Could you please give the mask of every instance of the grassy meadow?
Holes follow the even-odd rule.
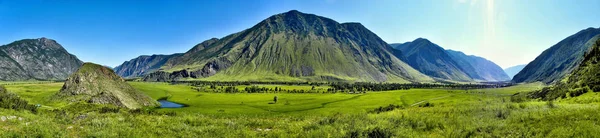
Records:
[[[578,97],[562,99],[550,102],[534,100],[515,102],[510,99],[514,93],[534,90],[542,88],[543,84],[524,84],[506,88],[461,90],[435,89],[419,89],[372,92],[358,94],[336,93],[306,93],[302,94],[280,93],[220,93],[204,92],[187,85],[173,85],[162,83],[130,82],[134,87],[156,99],[167,97],[169,101],[185,104],[190,106],[182,108],[145,109],[141,111],[133,111],[98,105],[91,105],[82,103],[68,104],[48,99],[61,88],[62,83],[26,83],[6,85],[7,89],[33,104],[41,104],[43,108],[37,113],[4,109],[0,109],[0,117],[12,118],[0,122],[0,137],[180,137],[401,137],[591,137],[600,135],[600,127],[597,123],[600,119],[600,95],[590,92]],[[286,89],[312,89],[312,86],[269,85],[269,87],[277,87]],[[278,103],[273,102],[274,95],[278,97]],[[245,88],[238,85],[239,90]]]

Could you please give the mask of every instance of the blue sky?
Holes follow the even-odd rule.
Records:
[[[236,1],[228,0],[209,1],[205,0],[174,0],[156,1],[152,0],[142,1],[112,0],[85,1],[73,0],[56,1],[52,0],[30,0],[24,1],[0,0],[0,44],[6,44],[19,39],[44,37],[55,39],[69,51],[84,61],[108,65],[113,67],[140,55],[183,53],[196,44],[213,37],[219,38],[249,28],[269,16],[294,9],[327,17],[340,22],[360,22],[387,42],[392,43],[411,41],[420,37],[426,38],[445,48],[485,57],[504,68],[519,64],[525,64],[531,61],[544,50],[577,31],[590,27],[600,27],[600,1],[596,0],[415,0],[243,0]]]

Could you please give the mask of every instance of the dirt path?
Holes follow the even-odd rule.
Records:
[[[410,107],[415,106],[428,101],[440,99],[449,97],[453,95],[454,94],[451,95],[443,96],[430,99],[420,101],[409,106],[412,106]]]

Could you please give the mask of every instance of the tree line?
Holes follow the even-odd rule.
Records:
[[[341,92],[348,93],[364,93],[368,91],[378,91],[401,90],[408,90],[414,88],[443,89],[471,89],[494,88],[513,86],[513,83],[505,83],[501,82],[495,83],[460,84],[441,83],[437,84],[427,83],[407,83],[403,84],[397,83],[383,83],[361,82],[350,83],[342,82],[315,83],[309,82],[262,82],[257,84],[293,85],[311,86],[311,89],[284,89],[281,87],[270,88],[266,87],[252,86],[256,84],[251,81],[223,82],[201,81],[180,81],[171,83],[178,84],[185,83],[195,87],[193,88],[198,91],[206,91],[201,88],[207,86],[213,91],[211,92],[224,93],[337,93]],[[323,85],[329,86],[332,88],[324,89],[315,89],[315,86],[320,86]],[[238,86],[242,86],[246,85],[248,86],[242,89]]]
[[[320,89],[315,89],[315,85],[310,90],[300,89],[285,89],[280,87],[276,87],[272,88],[255,86],[248,86],[243,88],[245,89],[239,89],[238,87],[234,86],[220,86],[212,85],[208,87],[213,91],[211,92],[219,93],[322,93],[331,92]],[[202,88],[194,87],[194,89],[200,92]],[[211,91],[203,91],[205,92],[209,92]]]
[[[510,83],[493,83],[471,84],[442,84],[420,83],[408,83],[404,84],[396,83],[379,83],[365,82],[347,83],[339,82],[335,82],[328,85],[332,87],[329,91],[354,91],[358,92],[367,91],[377,91],[400,90],[407,90],[413,88],[418,88],[441,89],[475,89],[490,88],[494,88],[507,87],[515,84]]]

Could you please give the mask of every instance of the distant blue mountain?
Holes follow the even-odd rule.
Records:
[[[518,65],[506,68],[505,70],[504,68],[504,71],[511,79],[524,68],[527,64],[521,64],[523,65]]]

